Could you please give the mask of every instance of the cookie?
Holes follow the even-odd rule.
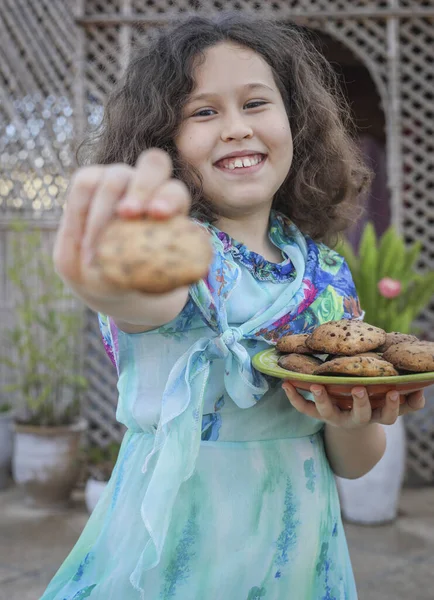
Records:
[[[363,353],[356,355],[359,356],[368,356],[378,358],[382,358],[380,354],[375,352],[365,352],[367,353]],[[330,361],[340,357],[341,356],[329,354],[331,355],[327,355],[324,361],[325,362],[330,362]]]
[[[386,334],[386,339],[384,343],[376,349],[379,352],[384,352],[392,345],[403,342],[415,342],[419,341],[417,337],[413,335],[400,333],[401,332],[390,332]]]
[[[132,220],[114,219],[108,226],[101,238],[96,253],[96,265],[101,271],[104,277],[121,288],[135,290],[152,294],[166,293],[176,288],[194,283],[207,274],[213,253],[208,234],[200,227],[184,216],[176,216],[171,219],[162,221],[138,219]]]
[[[331,321],[317,327],[307,339],[305,344],[313,351],[317,353],[324,353],[342,356],[351,356],[376,349],[385,342],[386,336],[385,331],[362,321],[356,320],[343,319],[339,321]]]
[[[413,372],[427,372],[434,371],[434,342],[427,342],[420,341],[416,342],[402,342],[389,347],[383,354],[383,358],[391,363],[398,369]]]
[[[393,365],[379,357],[366,355],[362,355],[339,357],[328,361],[317,367],[313,373],[315,375],[342,375],[366,377],[373,377],[394,376],[398,374]]]
[[[299,373],[312,374],[317,367],[321,364],[321,360],[318,359],[312,356],[308,356],[304,354],[299,354],[294,353],[290,354],[286,354],[282,356],[278,360],[278,364],[281,368]]]
[[[278,341],[276,347],[278,351],[285,353],[310,354],[313,352],[306,346],[306,340],[309,336],[309,334],[289,334],[281,337]]]

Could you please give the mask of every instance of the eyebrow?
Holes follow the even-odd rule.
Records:
[[[188,103],[193,103],[191,102],[207,99],[211,97],[218,96],[219,94],[215,92],[204,92],[199,94],[191,96],[188,100]],[[249,90],[260,89],[264,89],[269,91],[274,92],[275,90],[267,85],[262,83],[251,83],[241,87],[244,89]]]

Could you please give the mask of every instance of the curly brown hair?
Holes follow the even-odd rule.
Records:
[[[227,13],[211,18],[191,16],[176,25],[164,30],[145,47],[138,48],[123,77],[109,98],[101,125],[81,147],[79,157],[85,156],[88,162],[103,164],[122,162],[134,165],[143,149],[158,147],[168,152],[173,160],[175,176],[186,183],[192,194],[192,215],[202,220],[213,221],[216,216],[214,207],[204,197],[197,182],[200,177],[179,156],[174,141],[181,122],[183,108],[195,86],[194,72],[206,49],[221,42],[233,42],[251,49],[261,55],[270,66],[284,102],[292,131],[294,150],[293,161],[287,177],[274,198],[273,207],[285,214],[303,231],[314,239],[330,241],[355,221],[359,212],[358,201],[361,193],[369,184],[371,175],[350,132],[352,124],[348,107],[340,91],[337,78],[332,67],[311,41],[306,31],[295,25],[261,20],[238,13]]]

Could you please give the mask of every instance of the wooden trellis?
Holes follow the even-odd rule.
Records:
[[[0,278],[0,344],[3,352],[5,348],[3,332],[14,320],[15,297],[6,277],[6,269],[10,262],[11,239],[16,235],[11,232],[11,221],[17,218],[28,221],[32,229],[40,229],[43,235],[43,248],[50,248],[61,209],[62,198],[73,164],[72,142],[73,138],[73,110],[70,102],[74,79],[74,18],[66,2],[53,2],[45,0],[35,3],[25,0],[3,0],[0,9]],[[8,369],[0,365],[0,383],[8,383]]]
[[[190,12],[207,15],[229,9],[248,11],[281,21],[292,20],[326,34],[351,51],[368,70],[380,97],[386,123],[387,169],[392,221],[408,241],[423,240],[424,247],[419,269],[434,269],[434,150],[433,146],[434,132],[434,0],[91,0],[4,0],[0,9],[0,136],[0,215],[29,214],[40,219],[57,218],[62,206],[62,197],[73,163],[73,138],[80,137],[86,126],[99,120],[104,100],[127,63],[133,45],[183,14]],[[100,343],[95,315],[89,311],[86,335],[87,342],[86,369],[91,385],[85,411],[92,424],[92,439],[100,445],[121,435],[113,417],[116,400],[115,374]],[[409,439],[409,461],[413,470],[425,480],[434,481],[434,413],[431,409],[407,420]],[[420,319],[427,336],[434,340],[434,300]]]

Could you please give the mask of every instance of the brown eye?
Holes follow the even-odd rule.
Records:
[[[250,101],[252,102],[248,102],[245,106],[245,108],[256,108],[264,105],[269,103],[263,101]]]
[[[215,111],[212,109],[201,109],[193,114],[192,116],[195,117],[204,117],[211,116],[217,111]]]

